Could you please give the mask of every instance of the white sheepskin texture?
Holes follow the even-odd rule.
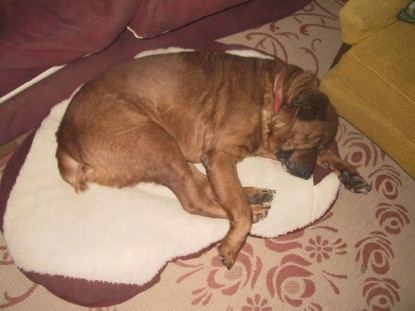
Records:
[[[118,189],[91,184],[89,191],[77,195],[73,188],[61,179],[55,156],[57,145],[55,134],[68,104],[69,99],[55,106],[48,117],[43,121],[34,138],[33,143],[9,197],[4,220],[4,237],[13,260],[20,269],[41,274],[56,275],[115,283],[142,285],[152,280],[169,261],[179,257],[193,254],[222,239],[230,227],[227,220],[202,217],[186,213],[175,196],[168,188],[153,184],[139,184],[133,187]],[[253,225],[251,234],[266,238],[273,238],[307,226],[324,215],[336,198],[340,183],[335,174],[331,173],[315,186],[312,179],[305,180],[292,176],[284,171],[279,162],[258,157],[244,159],[237,167],[242,185],[273,189],[277,191],[267,218]],[[203,172],[203,166],[199,165],[199,169]]]

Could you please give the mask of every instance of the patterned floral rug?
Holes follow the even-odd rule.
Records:
[[[264,239],[249,237],[233,269],[225,270],[219,261],[216,248],[204,252],[200,257],[169,263],[163,272],[159,283],[122,304],[97,310],[334,310],[415,310],[415,296],[412,291],[415,280],[415,251],[412,246],[415,239],[415,213],[413,209],[415,198],[415,181],[410,177],[381,150],[345,120],[341,120],[337,141],[341,156],[358,167],[360,172],[372,185],[372,192],[367,195],[353,194],[342,188],[336,203],[328,214],[319,222],[303,230],[275,239]],[[343,2],[335,0],[316,0],[301,10],[282,20],[219,40],[223,43],[249,46],[277,56],[288,62],[297,64],[312,71],[321,77],[329,68],[341,44],[341,38],[338,14]],[[0,239],[0,309],[17,310],[84,310],[88,309],[60,300],[42,287],[30,282],[13,264],[4,241]],[[0,158],[1,168],[7,163],[8,156]]]

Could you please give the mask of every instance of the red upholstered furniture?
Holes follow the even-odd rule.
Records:
[[[147,1],[127,0],[123,1],[79,0],[57,0],[52,3],[47,0],[15,0],[13,1],[3,1],[0,8],[0,78],[2,82],[0,86],[1,94],[10,91],[35,75],[52,66],[64,64],[75,60],[90,54],[97,53],[108,47],[122,32],[127,26],[140,38],[154,37],[180,27],[203,17],[245,2],[250,0],[215,0],[202,2],[187,0],[177,1],[171,0]]]
[[[5,0],[0,3],[0,146],[33,128],[37,127],[53,105],[66,98],[81,84],[85,82],[101,71],[113,65],[132,57],[141,51],[172,46],[200,48],[207,48],[207,41],[211,45],[213,40],[284,17],[306,5],[310,0],[285,1],[281,0],[215,0],[202,2],[189,0],[127,0],[123,1],[101,0],[57,0],[52,3],[47,0]],[[60,65],[66,65],[63,69],[12,97],[9,93],[51,67]],[[137,40],[136,36],[146,38]]]

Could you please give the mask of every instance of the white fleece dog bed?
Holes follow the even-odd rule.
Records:
[[[119,189],[93,185],[85,193],[76,194],[72,187],[63,181],[59,174],[55,157],[56,145],[55,134],[69,101],[65,100],[53,108],[36,133],[30,150],[10,195],[4,219],[4,235],[10,253],[16,265],[24,271],[42,274],[64,276],[104,282],[140,285],[147,283],[172,259],[196,253],[223,238],[229,227],[228,220],[206,218],[189,214],[183,210],[173,193],[165,187],[152,184],[140,184],[134,187]],[[277,191],[267,218],[253,225],[251,233],[257,236],[269,238],[278,236],[306,226],[323,216],[336,198],[340,182],[333,172],[315,186],[312,179],[304,180],[291,176],[283,170],[279,162],[262,158],[247,158],[238,165],[238,172],[243,185],[273,189]]]
[[[175,258],[195,253],[224,237],[229,227],[227,220],[214,219],[191,215],[184,211],[172,192],[164,187],[151,184],[140,184],[131,188],[116,189],[95,185],[83,194],[76,194],[72,187],[63,181],[59,174],[55,157],[56,145],[55,133],[69,101],[67,100],[56,106],[42,124],[35,137],[28,155],[10,195],[4,220],[4,236],[13,259],[18,267],[24,270],[45,274],[68,276],[108,282],[141,285],[151,280],[167,262]],[[321,217],[336,198],[340,180],[333,173],[327,176],[318,184],[314,185],[312,179],[304,180],[291,176],[282,169],[279,162],[262,158],[247,158],[237,166],[242,185],[269,188],[277,191],[267,218],[253,225],[251,233],[263,237],[275,237],[308,225]]]

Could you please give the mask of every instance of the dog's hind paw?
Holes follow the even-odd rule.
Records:
[[[276,191],[272,190],[263,188],[245,187],[244,190],[245,194],[250,205],[252,210],[253,217],[252,222],[256,223],[266,218],[268,214],[268,211],[271,207],[271,202],[273,199]]]
[[[276,192],[277,191],[263,188],[246,187],[245,186],[244,191],[248,200],[249,204],[259,204],[270,203],[273,199]]]
[[[347,170],[343,170],[345,171],[342,171],[340,179],[344,186],[349,190],[355,193],[361,193],[366,194],[370,192],[371,190],[371,185],[368,184],[364,179],[364,178],[359,175],[353,175]]]

